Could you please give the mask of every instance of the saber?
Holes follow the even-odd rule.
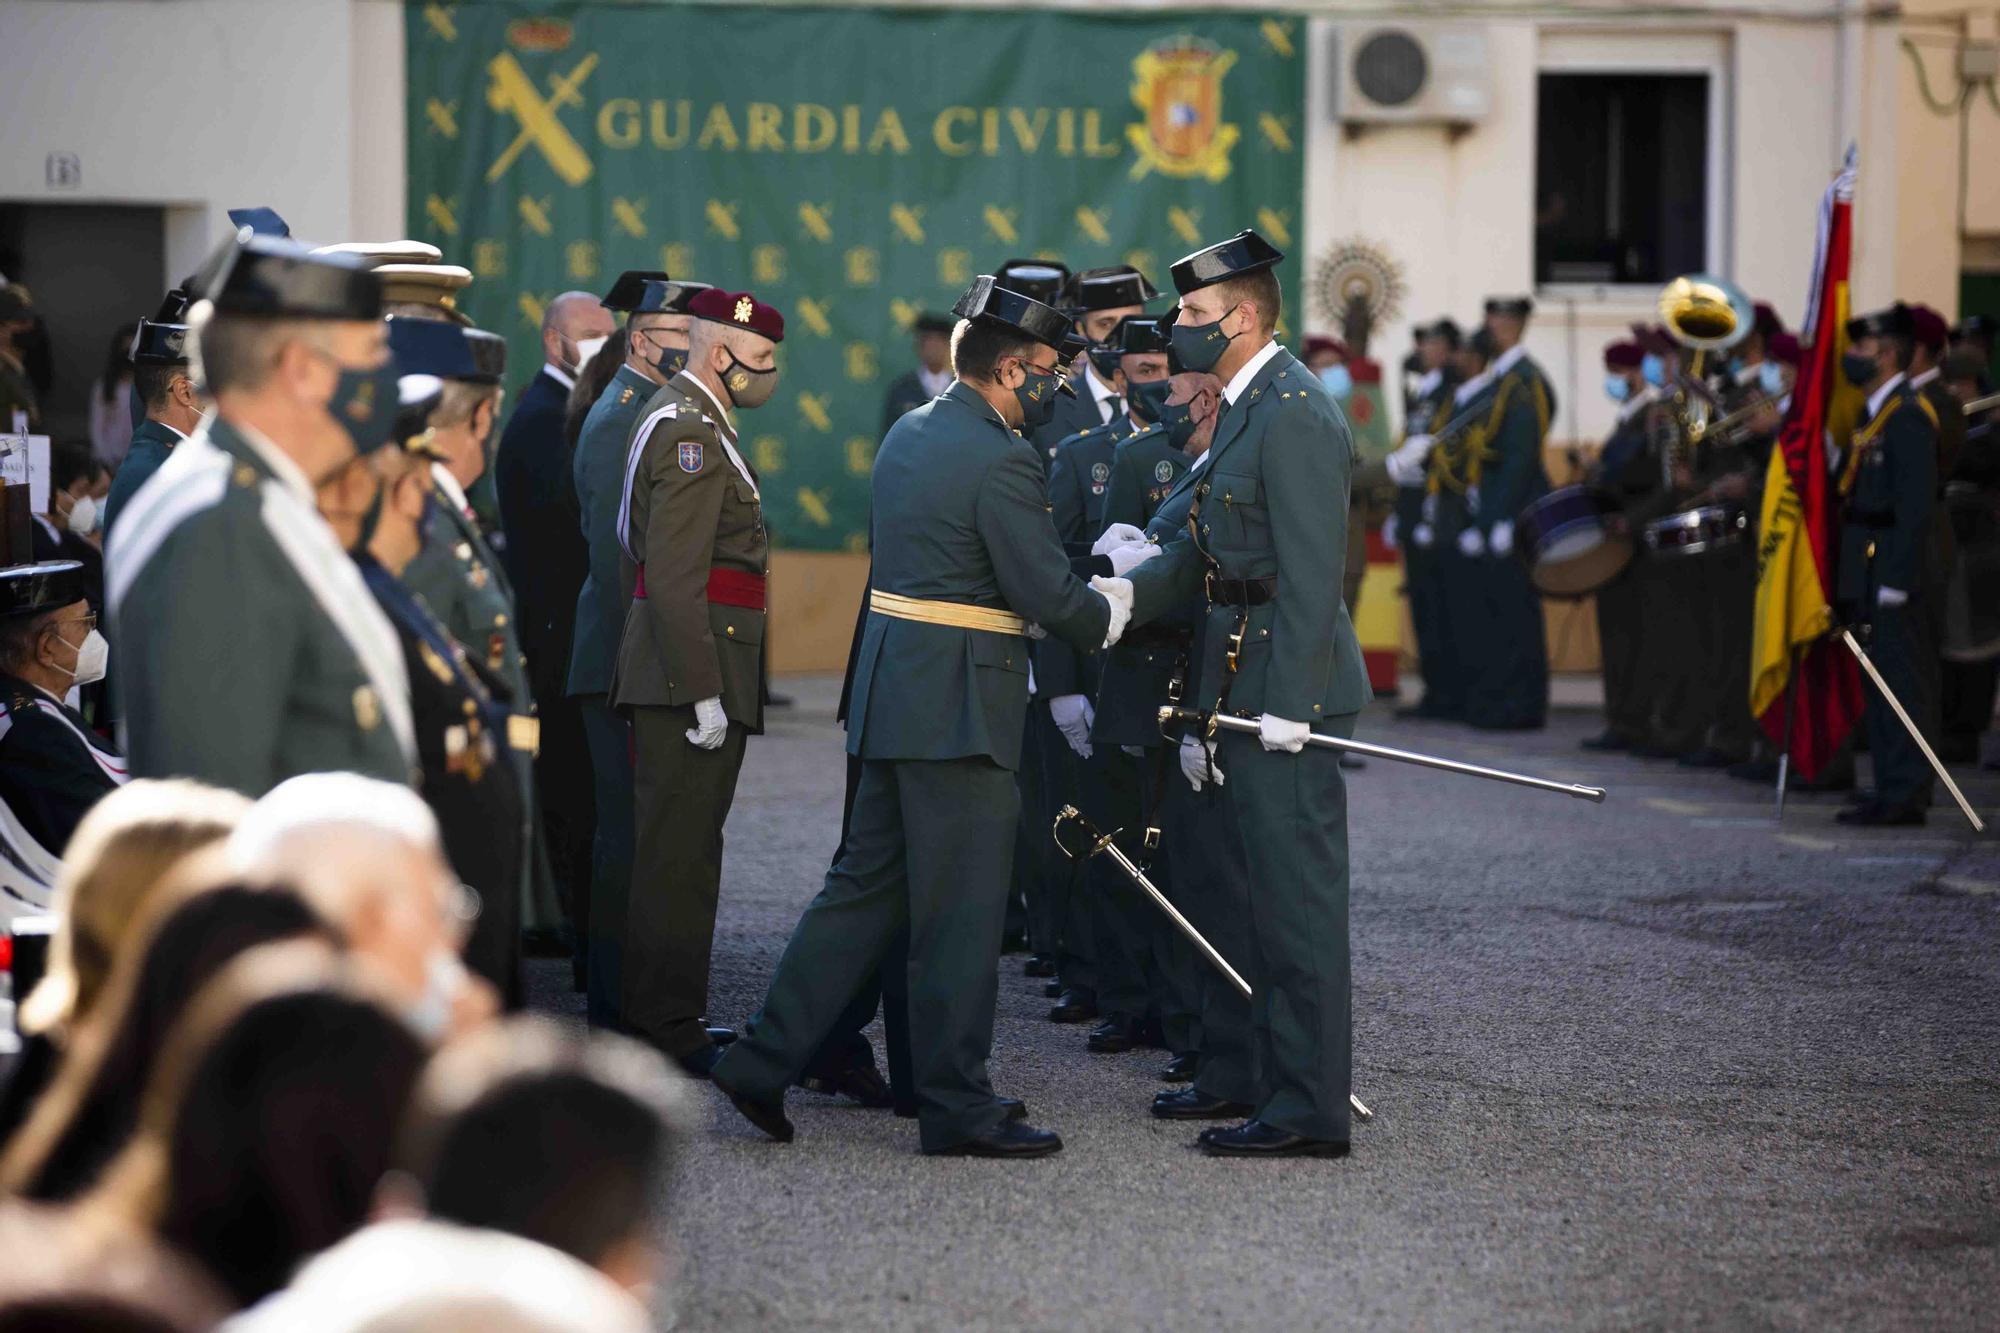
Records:
[[[1114,843],[1119,830],[1104,835],[1072,805],[1065,805],[1058,812],[1053,829],[1055,843],[1067,858],[1080,862],[1102,853],[1108,854],[1118,868],[1160,908],[1207,958],[1247,999],[1253,995],[1251,986],[1152,882],[1144,871]],[[1088,850],[1077,851],[1064,841],[1065,826],[1075,824],[1090,841]],[[1373,1112],[1350,1093],[1350,1103],[1358,1119],[1373,1119]]]
[[[1604,788],[1582,784],[1561,782],[1409,751],[1315,733],[1306,737],[1309,745],[1549,791],[1601,804],[1608,794]],[[1211,736],[1217,728],[1255,736],[1260,732],[1256,720],[1220,714],[1205,714],[1192,710],[1162,707],[1157,715],[1162,729],[1175,722],[1201,722]]]
[[[1842,640],[1859,662],[1925,757],[1939,779],[1950,793],[1976,833],[1984,833],[1985,826],[1922,735],[1919,729],[1850,630],[1842,629]]]

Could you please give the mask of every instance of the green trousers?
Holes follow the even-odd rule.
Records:
[[[725,1091],[760,1101],[778,1102],[820,1045],[856,991],[908,929],[908,1020],[921,1143],[929,1152],[944,1149],[997,1128],[1004,1117],[988,1076],[997,992],[997,969],[1018,817],[1014,775],[984,757],[942,761],[864,761],[844,851],[798,922],[760,1009],[716,1064],[712,1077]]]
[[[624,1020],[634,1031],[673,1056],[689,1055],[709,1043],[705,1025],[711,950],[721,874],[725,823],[731,807],[745,751],[747,731],[733,722],[721,747],[707,751],[690,744],[685,733],[695,725],[695,709],[691,705],[632,709],[635,751],[633,875],[626,905],[622,984]]]
[[[1256,737],[1229,732],[1217,757],[1240,824],[1249,875],[1248,905],[1253,1029],[1260,1087],[1255,1118],[1277,1128],[1319,1140],[1347,1141],[1350,1133],[1351,1021],[1349,934],[1349,880],[1346,792],[1336,752],[1310,748],[1298,754],[1265,751]],[[1324,718],[1314,729],[1338,737],[1352,737],[1356,714]]]
[[[1225,789],[1210,784],[1195,793],[1176,771],[1169,776],[1167,839],[1176,874],[1177,904],[1214,948],[1255,988],[1258,983],[1252,966],[1248,873],[1244,847],[1234,803]],[[1203,955],[1189,949],[1199,1000],[1197,1090],[1223,1100],[1256,1105],[1260,1098],[1251,1002]]]
[[[1637,742],[1646,736],[1650,704],[1639,683],[1644,679],[1643,601],[1637,572],[1629,568],[1595,594],[1595,601],[1605,702],[1606,732],[1627,742]]]

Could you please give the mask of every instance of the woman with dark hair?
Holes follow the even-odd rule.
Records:
[[[92,387],[89,399],[89,419],[92,454],[106,467],[116,469],[124,458],[137,423],[133,418],[131,405],[134,370],[131,349],[138,326],[137,320],[119,326],[112,336],[104,369]]]
[[[141,1098],[172,1029],[191,997],[235,959],[259,945],[306,938],[339,947],[340,936],[291,888],[228,883],[175,894],[155,911],[150,929],[141,927],[142,947],[129,950],[115,968],[105,1003],[66,1055],[51,1087],[0,1161],[0,1190],[36,1200],[62,1202],[83,1193],[128,1141],[137,1123]]]
[[[359,973],[320,945],[296,943],[262,947],[240,959],[201,992],[162,1053],[144,1099],[139,1133],[107,1171],[100,1187],[78,1205],[78,1217],[137,1229],[198,1265],[243,1309],[283,1286],[300,1262],[344,1238],[367,1220],[373,1193],[390,1160],[392,1140],[428,1052],[415,1032]]]
[[[584,422],[593,406],[626,358],[628,333],[621,327],[613,332],[594,356],[585,364],[568,396],[565,408],[564,431],[565,458],[573,457]]]

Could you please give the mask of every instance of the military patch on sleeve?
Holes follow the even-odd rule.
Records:
[[[703,445],[698,441],[684,441],[679,444],[678,453],[679,466],[684,472],[692,474],[701,472],[703,465]]]
[[[1109,463],[1100,461],[1092,465],[1091,474],[1093,481],[1101,485],[1108,481],[1111,470]]]
[[[1161,460],[1156,463],[1154,470],[1155,480],[1163,484],[1173,481],[1174,473],[1173,464],[1168,460]]]

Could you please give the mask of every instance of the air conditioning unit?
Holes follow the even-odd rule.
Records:
[[[1373,124],[1442,124],[1466,126],[1486,118],[1492,106],[1492,84],[1488,35],[1485,26],[1473,24],[1347,23],[1334,31],[1334,119],[1350,128]]]

